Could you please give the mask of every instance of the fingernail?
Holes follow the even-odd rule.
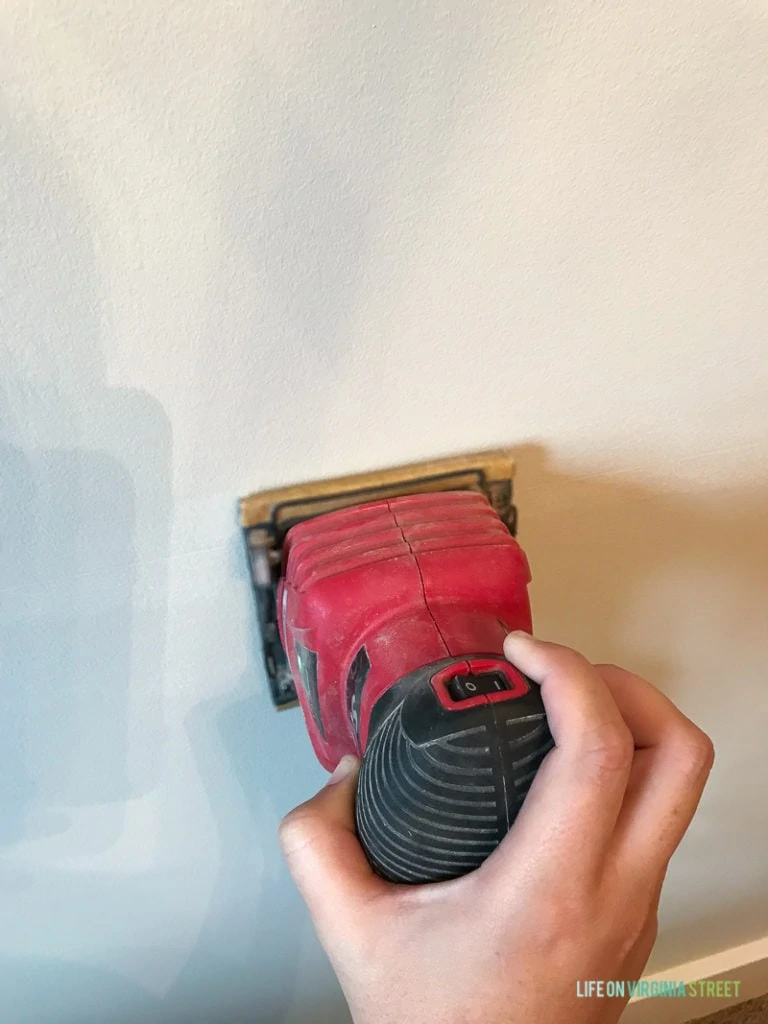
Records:
[[[345,778],[354,770],[357,765],[357,759],[352,755],[347,754],[343,756],[330,776],[326,785],[334,785],[341,781]]]
[[[514,652],[520,648],[519,654],[523,657],[534,639],[532,635],[524,630],[514,630],[507,634],[504,643],[504,648],[507,657],[513,660],[515,656]]]

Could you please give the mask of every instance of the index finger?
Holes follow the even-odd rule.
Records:
[[[635,744],[614,699],[600,674],[583,656],[566,647],[540,641],[522,632],[508,635],[504,647],[506,657],[527,676],[539,683],[555,746],[544,759],[511,832],[489,860],[503,867],[508,858],[519,858],[520,848],[529,842],[538,852],[545,847],[568,856],[572,871],[595,876],[602,867],[622,805],[632,763]],[[553,862],[562,863],[558,856]]]
[[[595,666],[611,691],[634,737],[637,749],[624,804],[618,819],[614,842],[616,853],[632,873],[644,868],[655,878],[664,873],[669,860],[684,836],[698,807],[714,758],[713,745],[708,736],[684,715],[674,704],[649,682],[634,674],[613,665]]]

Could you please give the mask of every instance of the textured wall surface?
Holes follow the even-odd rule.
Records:
[[[274,830],[281,814],[322,782],[297,713],[273,714],[265,695],[248,584],[233,516],[236,496],[253,488],[500,443],[519,446],[522,535],[534,567],[538,631],[649,674],[715,737],[719,758],[705,804],[671,871],[654,966],[662,967],[768,933],[768,796],[765,614],[768,603],[768,9],[764,0],[627,0],[621,3],[327,2],[0,0],[0,1017],[14,1024],[328,1024],[347,1019],[334,982],[278,855]]]

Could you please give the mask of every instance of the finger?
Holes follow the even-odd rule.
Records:
[[[643,869],[654,878],[662,874],[690,824],[702,795],[714,758],[712,741],[666,697],[646,680],[615,666],[597,666],[634,738],[637,750],[614,840],[617,855],[633,872]]]
[[[539,683],[556,747],[544,759],[511,833],[498,849],[499,857],[518,857],[522,845],[538,852],[545,848],[554,854],[547,862],[559,865],[567,855],[570,869],[593,873],[601,868],[622,803],[632,760],[634,742],[604,681],[589,662],[573,650],[516,633],[506,637],[505,655],[524,673]]]
[[[357,759],[348,756],[343,758],[326,786],[314,797],[289,813],[280,825],[280,843],[291,873],[308,906],[321,937],[331,939],[339,932],[348,931],[359,908],[387,889],[386,883],[373,873],[355,833],[354,802],[359,766]]]

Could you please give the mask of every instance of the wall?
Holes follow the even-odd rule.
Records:
[[[321,1024],[345,1019],[335,985],[277,853],[274,830],[281,815],[323,781],[296,713],[274,714],[267,699],[234,511],[236,498],[250,489],[501,443],[519,447],[522,538],[533,561],[538,631],[648,673],[715,737],[719,761],[704,806],[671,871],[654,965],[658,969],[768,934],[765,612],[768,595],[768,78],[768,9],[759,0],[551,4],[427,2],[296,3],[0,0],[0,324],[0,948],[3,1018],[18,1024],[224,1024],[244,1020]]]

